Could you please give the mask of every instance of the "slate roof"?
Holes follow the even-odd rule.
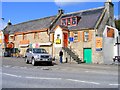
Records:
[[[68,29],[71,30],[75,30],[90,29],[94,29],[95,26],[102,13],[104,9],[104,7],[100,7],[98,8],[86,10],[75,12],[70,13],[66,14],[63,15],[62,18],[71,17],[72,16],[76,16],[81,17],[81,18],[78,23],[77,26],[68,26]],[[58,20],[56,24],[51,31],[52,33],[53,31],[56,26],[61,24],[61,20],[59,20],[59,22]]]
[[[5,28],[5,33],[10,33],[11,34],[17,32],[21,32],[33,30],[41,30],[45,28],[49,28],[49,26],[50,26],[52,21],[53,21],[56,16],[49,16],[51,17],[47,17],[39,19],[29,21],[21,23],[14,25],[10,25]]]
[[[81,17],[81,18],[78,23],[77,26],[69,26],[64,28],[68,28],[70,30],[76,30],[89,29],[93,29],[95,26],[103,11],[105,7],[100,7],[98,8],[86,10],[75,12],[70,13],[66,14],[63,14],[56,22],[52,28],[51,31],[52,33],[54,30],[54,29],[56,26],[61,24],[61,18],[69,17],[74,16],[76,16]],[[21,23],[15,25],[11,25],[7,26],[4,30],[5,30],[5,33],[9,33],[11,34],[17,32],[21,32],[33,30],[41,30],[45,28],[49,28],[51,24],[55,19],[57,15],[55,16],[51,16],[39,19],[29,21]]]

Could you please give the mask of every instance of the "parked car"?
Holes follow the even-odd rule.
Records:
[[[120,62],[120,56],[115,56],[113,59],[114,63],[116,61]]]
[[[34,66],[39,62],[45,62],[50,65],[52,65],[52,56],[49,54],[48,54],[46,50],[42,48],[28,48],[26,51],[25,56],[25,60],[27,64],[30,63]]]
[[[4,57],[11,57],[11,52],[5,51],[4,53]]]

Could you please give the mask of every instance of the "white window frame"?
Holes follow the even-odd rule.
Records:
[[[89,38],[89,31],[84,31],[84,42],[88,42]]]

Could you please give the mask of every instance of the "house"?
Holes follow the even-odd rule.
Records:
[[[4,48],[4,35],[2,29],[0,32],[0,48]]]
[[[51,16],[39,19],[29,21],[13,25],[9,22],[8,26],[4,29],[4,33],[6,38],[6,46],[12,46],[8,48],[19,48],[23,57],[25,52],[28,47],[35,47],[37,48],[42,47],[44,48],[57,59],[59,59],[59,55],[58,55],[60,50],[63,49],[64,53],[64,62],[65,62],[67,58],[70,63],[70,60],[73,61],[79,62],[80,59],[82,59],[82,62],[91,63],[102,63],[104,62],[103,58],[103,54],[102,45],[103,41],[102,38],[104,29],[106,25],[112,26],[115,27],[114,22],[114,10],[113,12],[114,7],[113,3],[108,1],[109,2],[105,2],[105,5],[102,7],[95,8],[93,9],[85,10],[64,14],[64,12],[63,10],[59,10],[58,13],[59,14],[55,16]]]

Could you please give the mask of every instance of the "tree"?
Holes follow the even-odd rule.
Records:
[[[120,18],[119,20],[115,20],[115,24],[117,29],[120,31]]]

